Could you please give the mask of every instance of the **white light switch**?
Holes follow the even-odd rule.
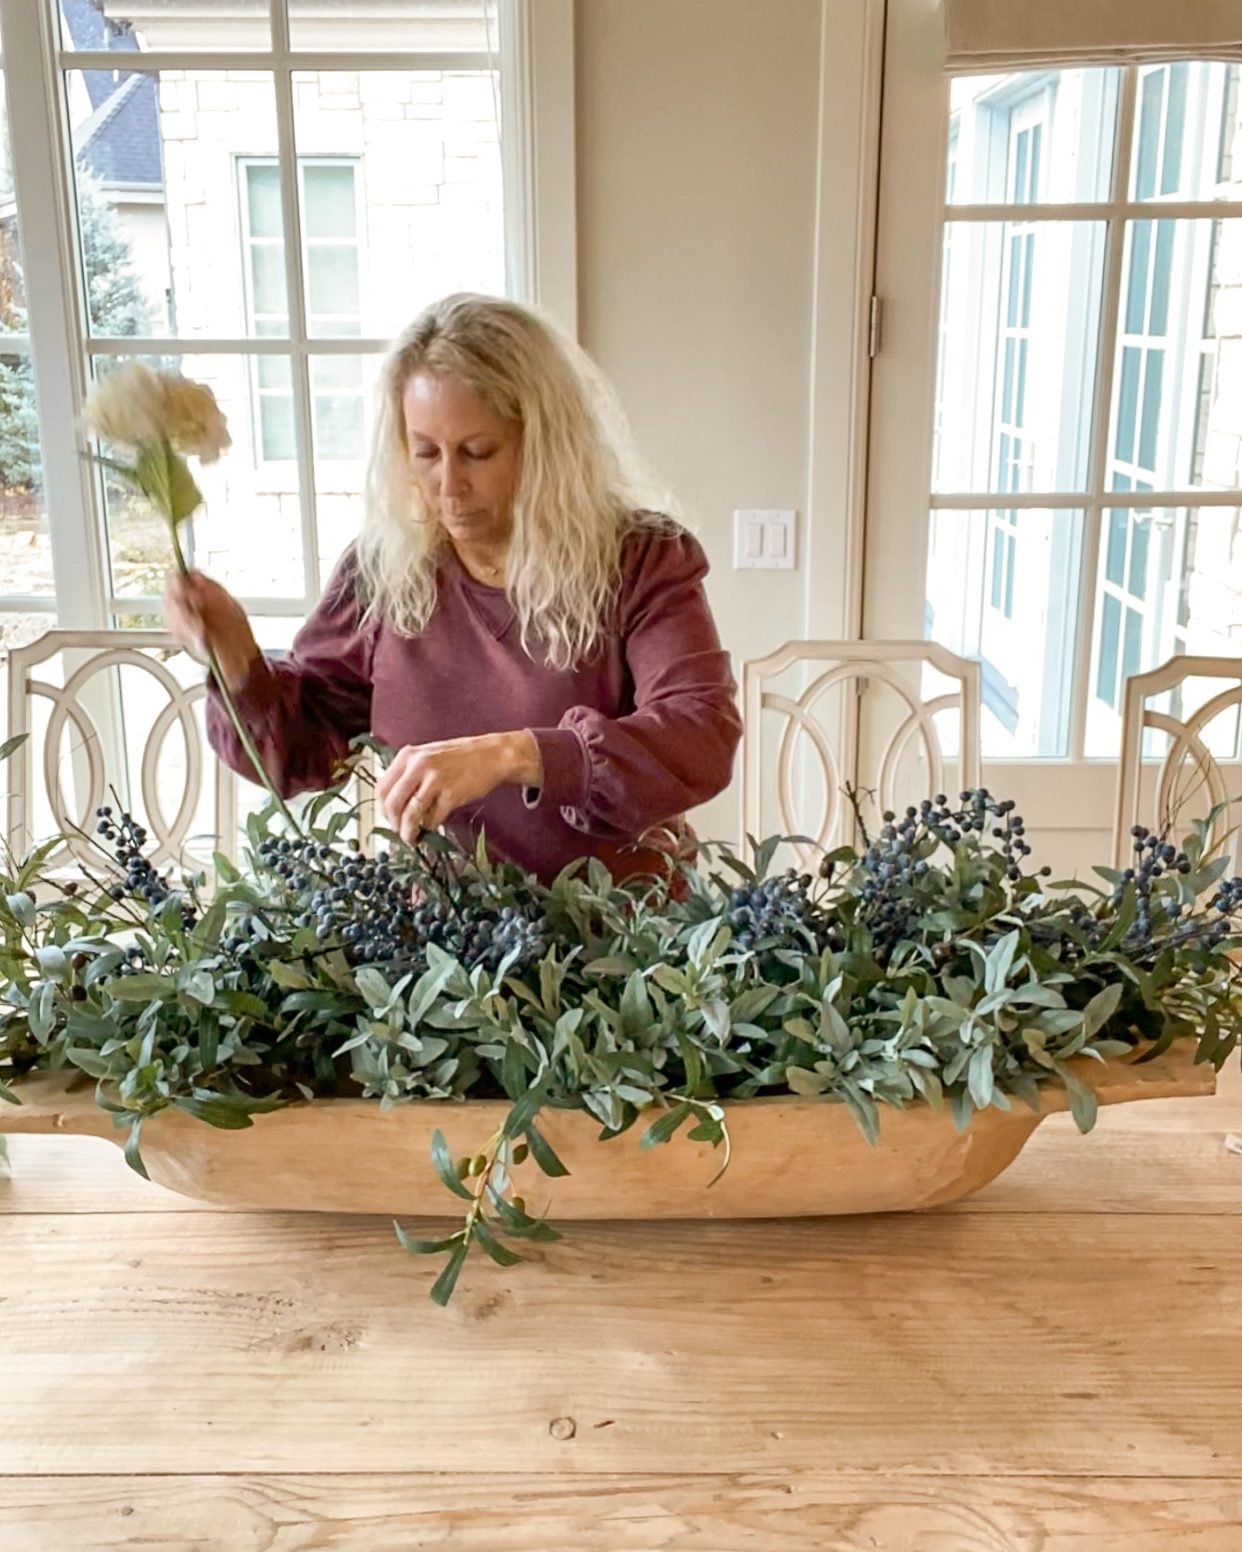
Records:
[[[795,536],[796,512],[791,510],[761,510],[747,509],[734,511],[734,569],[793,569],[795,564]]]

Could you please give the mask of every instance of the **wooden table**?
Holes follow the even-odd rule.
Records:
[[[1066,1116],[1047,1121],[1006,1176],[974,1200],[924,1216],[770,1223],[579,1226],[510,1271],[473,1260],[447,1312],[425,1298],[436,1267],[399,1250],[388,1219],[234,1213],[199,1206],[142,1182],[106,1141],[15,1136],[0,1176],[0,1336],[3,1340],[0,1521],[1,1552],[304,1552],[385,1552],[435,1546],[477,1552],[628,1552],[632,1549],[785,1552],[1236,1552],[1242,1547],[1242,1158],[1224,1140],[1242,1132],[1242,1081],[1231,1069],[1215,1099],[1152,1102],[1102,1113],[1096,1133],[1080,1139]]]

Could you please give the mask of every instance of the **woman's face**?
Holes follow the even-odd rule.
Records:
[[[501,541],[509,536],[521,443],[520,423],[496,415],[474,392],[449,377],[422,371],[412,374],[403,393],[402,408],[411,474],[427,505],[455,541],[484,543]]]

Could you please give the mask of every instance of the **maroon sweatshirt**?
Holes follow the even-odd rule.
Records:
[[[473,579],[447,545],[439,567],[437,607],[423,633],[404,637],[373,621],[362,624],[353,549],[346,552],[288,656],[256,664],[236,692],[238,708],[281,794],[326,787],[352,736],[367,732],[397,747],[523,728],[532,730],[542,759],[542,788],[502,787],[451,814],[447,827],[467,845],[483,829],[490,853],[513,860],[548,881],[571,859],[598,856],[618,877],[654,867],[658,854],[634,844],[649,828],[674,820],[728,786],[741,728],[728,656],[723,650],[702,587],[708,564],[699,543],[688,534],[638,530],[622,545],[620,585],[601,651],[569,671],[558,671],[524,653],[507,594]],[[209,740],[228,765],[249,777],[251,771],[213,686],[207,712]]]

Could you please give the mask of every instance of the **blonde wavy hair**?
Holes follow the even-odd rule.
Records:
[[[416,635],[425,629],[437,603],[437,562],[446,534],[412,479],[401,403],[410,378],[420,371],[444,376],[472,390],[494,413],[520,423],[521,442],[505,588],[514,609],[524,651],[541,654],[554,669],[570,669],[600,646],[617,588],[621,542],[636,526],[677,531],[676,512],[667,492],[656,490],[637,459],[615,394],[597,367],[578,346],[537,313],[507,300],[462,292],[427,307],[398,337],[383,363],[362,530],[357,545],[359,575],[368,612],[402,635]]]

